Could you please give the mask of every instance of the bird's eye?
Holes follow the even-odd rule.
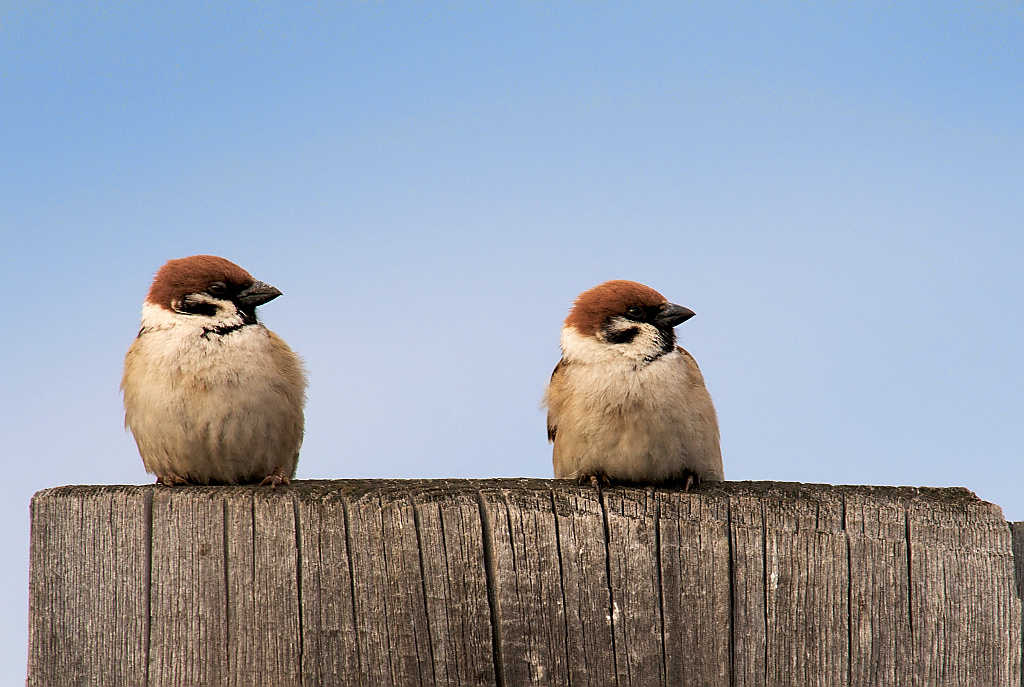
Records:
[[[630,306],[626,311],[626,315],[632,318],[638,318],[642,317],[643,313],[643,309],[639,306]]]
[[[208,293],[214,296],[221,296],[227,293],[227,286],[224,282],[218,281],[211,284],[208,288]]]

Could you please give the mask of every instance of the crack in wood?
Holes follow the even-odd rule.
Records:
[[[390,542],[384,522],[384,502],[382,497],[379,493],[376,498],[380,515],[380,541],[384,544],[381,548],[381,554],[384,572],[389,569],[388,560],[388,543]],[[400,680],[398,674],[399,666],[395,665],[394,651],[389,649],[386,653],[391,681],[397,684]],[[380,597],[384,619],[390,617],[389,610],[389,601],[390,589],[385,588]],[[386,647],[393,647],[397,645],[392,635],[392,627],[391,623],[384,622],[384,633],[387,638]]]
[[[144,516],[143,551],[143,571],[142,576],[144,581],[143,596],[143,605],[147,612],[143,620],[144,684],[149,685],[150,656],[151,648],[151,620],[153,613],[151,592],[152,588],[152,570],[153,488],[149,488],[145,493],[143,509]]]
[[[492,652],[496,683],[498,687],[504,687],[505,683],[500,632],[499,613],[497,598],[495,562],[494,558],[492,529],[488,510],[481,491],[477,489],[476,494],[481,523],[483,551],[486,585],[490,617]]]
[[[737,610],[735,601],[736,593],[736,579],[735,570],[738,563],[735,557],[733,538],[734,534],[732,519],[732,498],[727,496],[726,501],[727,539],[729,563],[728,573],[729,577],[729,617],[732,621],[728,635],[729,641],[729,685],[736,685],[736,654]]]
[[[906,581],[907,587],[907,614],[912,647],[915,636],[915,623],[913,609],[914,600],[913,587],[913,569],[912,546],[910,514],[909,508],[904,510],[905,533],[907,577]]]
[[[453,577],[453,572],[449,567],[449,556],[443,508],[438,507],[438,531],[440,538],[442,557],[444,569],[446,585]],[[451,601],[451,589],[449,585],[446,590],[444,609],[445,627],[451,633],[451,628],[461,623],[462,618],[456,619],[452,614],[452,605],[446,602]],[[445,677],[459,674],[459,664],[454,659],[452,652],[444,651],[444,657]],[[421,569],[423,566],[423,553],[421,549]],[[431,638],[432,644],[432,657],[433,655],[433,638]],[[424,571],[424,584],[426,575]],[[442,643],[444,638],[439,638]],[[435,669],[435,681],[437,680]]]
[[[225,661],[230,665],[231,642],[233,626],[231,609],[232,587],[230,583],[230,568],[228,514],[228,501],[226,497],[221,502],[222,532],[222,541],[224,568],[223,572],[224,596],[224,613],[225,631],[223,639],[223,646]]]
[[[664,684],[667,680],[668,670],[665,623],[663,574],[662,570],[661,535],[661,504],[653,486],[648,492],[648,500],[654,502],[654,513],[653,518],[655,545],[655,564],[656,582],[658,594],[658,608],[660,628],[661,650],[661,679]]]
[[[304,613],[302,576],[303,566],[303,555],[299,509],[298,502],[293,492],[291,496],[293,514],[294,536],[296,551],[296,590],[298,633],[298,665],[303,666],[304,650]],[[299,670],[299,683],[301,687],[304,682],[304,671]]]
[[[847,527],[846,502],[846,497],[844,493],[841,497],[842,512],[841,510],[841,520],[842,530],[845,539],[846,553],[847,575],[846,609],[847,617],[847,680],[853,680],[853,648],[854,644],[853,635],[853,564],[850,534]]]
[[[562,559],[563,555],[559,519],[555,499],[555,492],[551,489],[550,494],[551,511],[553,519],[559,576],[559,586],[562,602],[566,669],[566,677],[568,686],[572,684],[571,661],[569,655],[569,644],[571,640],[568,623],[568,608],[565,589],[565,576]]]
[[[598,501],[602,519],[604,537],[606,578],[608,597],[608,619],[611,630],[611,646],[615,679],[615,683],[619,684],[618,650],[616,636],[616,605],[612,582],[611,571],[610,533],[609,529],[608,514],[605,502],[603,490],[598,481],[597,488]],[[626,661],[627,676],[630,662]]]
[[[426,642],[429,655],[429,663],[431,671],[431,684],[437,684],[437,680],[434,649],[430,629],[430,612],[426,584],[426,575],[423,558],[423,544],[421,532],[421,525],[419,509],[414,499],[410,498],[411,507],[413,515],[413,522],[417,544],[417,553],[419,565],[419,579],[426,624]],[[421,671],[421,684],[423,677]]]
[[[347,498],[340,498],[340,502],[342,507],[341,511],[343,516],[344,536],[348,569],[348,575],[350,598],[351,619],[353,632],[356,636],[354,642],[356,658],[357,673],[361,678],[365,675],[361,653],[360,641],[358,636],[360,627],[357,614],[355,600],[357,598],[355,588],[355,577],[352,550],[352,540],[350,530],[350,522],[349,503]]]
[[[768,552],[768,530],[764,503],[762,502],[759,507],[761,517],[762,571],[763,599],[764,644],[763,651],[764,666],[766,671],[771,664],[770,658],[771,640],[771,627],[769,623],[771,605],[769,595]]]

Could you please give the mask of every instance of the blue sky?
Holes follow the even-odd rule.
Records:
[[[984,3],[687,3],[683,4],[305,3],[54,3],[10,3],[0,8],[0,226],[0,451],[5,465],[0,514],[8,524],[0,538],[0,674],[10,685],[23,682],[26,646],[28,505],[32,492],[59,484],[150,483],[123,423],[118,388],[122,358],[137,329],[141,302],[154,272],[166,259],[204,252],[225,256],[285,292],[260,315],[306,359],[311,382],[299,478],[551,476],[540,395],[557,358],[560,323],[578,292],[612,277],[642,281],[698,314],[676,331],[701,366],[719,410],[726,478],[865,484],[964,486],[1002,506],[1008,519],[1024,520],[1020,462],[1024,448],[1024,20],[1020,5]]]

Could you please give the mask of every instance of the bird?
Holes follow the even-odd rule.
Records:
[[[120,388],[123,394],[126,427],[133,434],[145,467],[163,485],[251,484],[275,486],[289,485],[294,476],[304,433],[304,411],[307,380],[302,359],[276,334],[257,320],[256,308],[280,296],[282,291],[261,281],[231,261],[211,254],[168,260],[156,273],[143,304],[140,329],[126,355]]]
[[[694,357],[677,345],[674,327],[695,316],[691,309],[669,302],[657,290],[630,280],[610,280],[581,293],[566,317],[560,336],[562,356],[553,371],[541,405],[547,407],[547,435],[554,448],[552,458],[555,478],[574,479],[580,484],[632,483],[636,484],[681,483],[686,491],[702,482],[724,480],[717,413]]]

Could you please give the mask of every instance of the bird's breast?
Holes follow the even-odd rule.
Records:
[[[678,353],[674,352],[645,365],[630,364],[626,361],[609,361],[596,364],[571,365],[567,371],[566,383],[572,390],[572,395],[578,403],[599,408],[639,411],[658,405],[681,401],[679,397],[685,388],[686,372]]]

